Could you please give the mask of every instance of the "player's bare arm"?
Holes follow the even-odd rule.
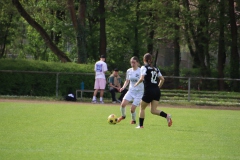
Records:
[[[125,84],[123,86],[120,90],[121,93],[128,85],[130,81],[131,80],[127,80],[123,83]]]
[[[158,86],[160,88],[161,88],[165,80],[163,76],[160,76],[159,78],[160,80]]]
[[[136,86],[143,82],[144,80],[144,76],[146,75],[141,75],[140,79],[138,81],[134,86]]]

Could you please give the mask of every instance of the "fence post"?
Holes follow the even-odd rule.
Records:
[[[59,73],[56,73],[56,97],[58,97],[58,82],[59,84],[58,79]]]
[[[191,81],[191,78],[188,78],[188,101],[190,101],[190,95],[191,83],[190,85]]]

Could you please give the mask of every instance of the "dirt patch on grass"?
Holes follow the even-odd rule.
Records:
[[[82,102],[78,101],[76,102],[72,102],[57,100],[56,101],[52,100],[35,100],[17,99],[1,99],[0,97],[0,103],[3,102],[9,102],[26,103],[35,103],[58,104],[65,104],[63,103],[75,105],[84,104],[92,104],[89,102]],[[177,105],[163,104],[159,104],[159,107],[174,108],[184,108],[201,109],[208,109],[225,110],[240,110],[240,107],[228,106],[207,106],[189,105]],[[94,104],[97,105],[102,105],[115,106],[119,106],[119,104],[106,103],[104,104]]]

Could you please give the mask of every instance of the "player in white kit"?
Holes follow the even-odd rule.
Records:
[[[131,124],[136,124],[136,113],[135,111],[137,106],[139,106],[141,100],[144,92],[144,84],[142,83],[140,84],[136,87],[134,87],[134,84],[139,80],[141,75],[141,71],[139,67],[138,68],[139,62],[138,58],[134,56],[134,57],[131,58],[130,61],[132,68],[129,68],[127,71],[126,76],[126,80],[123,86],[120,90],[120,92],[126,88],[129,83],[129,89],[127,93],[125,95],[121,104],[120,109],[122,116],[118,118],[118,122],[126,118],[126,111],[125,109],[127,104],[131,101],[133,102],[131,108],[131,115],[132,117]]]

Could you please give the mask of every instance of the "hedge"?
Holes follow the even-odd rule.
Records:
[[[0,59],[0,70],[27,71],[53,72],[55,73],[46,73],[42,74],[38,73],[18,73],[14,72],[12,73],[0,72],[0,95],[19,95],[42,96],[56,96],[56,81],[57,73],[59,73],[58,78],[58,90],[59,96],[63,96],[70,92],[75,92],[76,89],[80,89],[80,83],[84,81],[85,89],[93,89],[94,83],[94,64],[82,64],[70,63],[50,62],[31,60],[25,60],[19,59],[15,60],[11,59]],[[217,80],[212,81],[206,80],[198,81],[200,80],[192,80],[191,85],[191,89],[198,89],[199,85],[203,90],[218,90]],[[192,77],[201,75],[199,69],[181,69],[181,76]],[[177,89],[174,85],[174,79],[167,78],[163,87],[165,89]],[[164,76],[173,76],[173,67],[160,68],[161,71]],[[183,89],[187,89],[187,80],[180,80],[179,87]],[[231,87],[229,87],[230,81],[225,81],[225,86],[226,90],[230,90]],[[217,78],[217,74],[216,70],[212,70],[212,76]],[[77,75],[77,73],[93,73],[93,75]],[[92,97],[92,93],[85,93],[84,96]],[[107,73],[109,76],[110,72]]]
[[[56,78],[57,74],[56,73],[59,73],[58,78],[59,95],[66,95],[69,91],[75,92],[75,90],[80,88],[80,84],[83,80],[86,89],[93,89],[94,81],[94,75],[84,75],[70,74],[73,73],[94,73],[93,66],[94,68],[94,64],[87,64],[63,63],[51,62],[28,60],[16,60],[2,59],[0,62],[0,70],[28,71],[53,72],[57,72],[55,73],[46,73],[42,74],[38,73],[18,73],[14,72],[12,73],[0,72],[0,95],[20,95],[43,96],[55,96],[56,92]]]

